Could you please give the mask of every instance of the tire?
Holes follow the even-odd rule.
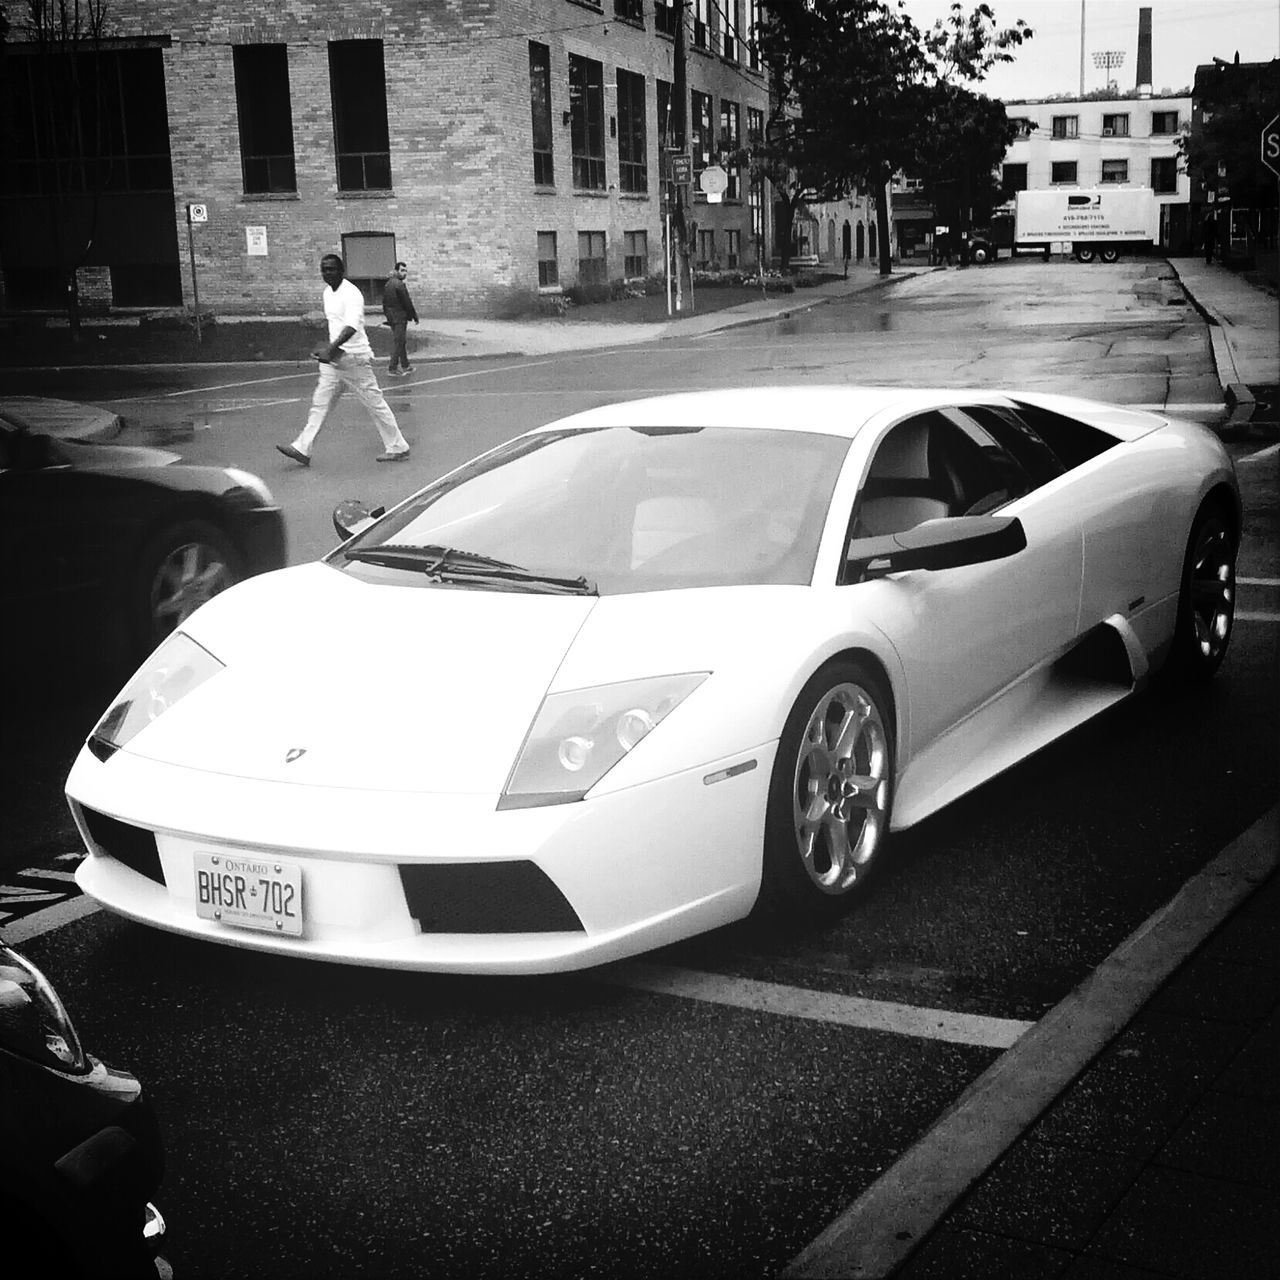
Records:
[[[1107,264],[1114,264],[1120,259],[1120,251],[1115,248],[1104,248],[1099,253],[1100,262]]]
[[[231,540],[220,529],[206,520],[188,519],[164,529],[149,540],[138,557],[134,573],[132,630],[139,654],[149,653],[201,605],[243,577],[242,558]]]
[[[974,264],[981,265],[986,264],[993,256],[988,246],[981,244],[975,244],[972,249],[972,260]]]
[[[1074,255],[1079,262],[1084,263],[1091,263],[1095,257],[1095,250],[1091,247],[1086,246],[1075,249]]]
[[[1172,645],[1164,672],[1182,682],[1197,683],[1208,681],[1222,664],[1229,646],[1234,615],[1237,542],[1227,518],[1219,506],[1201,509],[1193,526],[1185,556]]]
[[[860,662],[839,659],[824,666],[805,684],[784,726],[770,783],[763,854],[761,903],[786,919],[822,922],[840,915],[871,873],[889,828],[894,785],[895,739],[891,701],[879,677]]]

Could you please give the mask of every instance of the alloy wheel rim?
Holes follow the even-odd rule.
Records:
[[[831,689],[819,700],[806,724],[797,758],[793,783],[793,827],[802,864],[812,883],[824,893],[835,896],[847,893],[867,872],[886,828],[890,794],[888,737],[882,716],[867,691],[857,684],[843,683]]]
[[[1228,642],[1233,618],[1235,575],[1231,541],[1226,531],[1219,526],[1208,529],[1198,544],[1193,561],[1191,579],[1191,614],[1197,648],[1204,661],[1215,661],[1224,653]]]
[[[158,638],[169,634],[201,606],[232,583],[229,566],[209,545],[197,542],[185,544],[173,550],[161,564],[154,579],[151,594],[151,618]]]

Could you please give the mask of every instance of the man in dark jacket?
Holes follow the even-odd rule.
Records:
[[[409,322],[418,323],[418,317],[405,282],[408,272],[407,264],[402,261],[396,263],[394,274],[385,282],[383,293],[383,311],[392,332],[392,350],[388,370],[391,376],[403,377],[411,373],[412,369],[407,357],[406,344],[407,326]]]

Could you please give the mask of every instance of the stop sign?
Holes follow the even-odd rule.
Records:
[[[1261,158],[1263,163],[1280,178],[1280,115],[1275,115],[1263,128],[1261,134]]]

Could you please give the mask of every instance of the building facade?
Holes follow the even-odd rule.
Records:
[[[419,309],[500,314],[543,292],[659,274],[664,268],[664,148],[682,142],[691,159],[695,260],[706,266],[749,268],[770,255],[770,196],[730,162],[723,200],[710,204],[697,188],[701,169],[742,149],[767,118],[767,83],[749,35],[759,16],[759,0],[685,0],[686,139],[675,138],[676,5],[648,0],[389,0],[375,5],[299,0],[283,5],[257,0],[114,0],[97,64],[108,87],[110,145],[65,186],[71,159],[38,127],[41,57],[15,22],[7,102],[16,120],[0,198],[0,258],[6,310],[58,306],[59,262],[84,241],[91,245],[77,276],[83,300],[100,308],[193,305],[224,313],[295,314],[317,306],[319,255],[339,251],[372,305],[397,259],[409,262]]]
[[[1057,187],[1095,187],[1109,185],[1152,189],[1160,206],[1161,247],[1170,252],[1183,252],[1188,246],[1191,185],[1178,151],[1179,135],[1191,120],[1191,96],[1153,96],[1138,93],[1110,98],[1006,102],[1007,116],[1020,123],[1020,134],[1007,151],[1002,170],[1003,187],[1008,196],[1019,190],[1042,190]]]

